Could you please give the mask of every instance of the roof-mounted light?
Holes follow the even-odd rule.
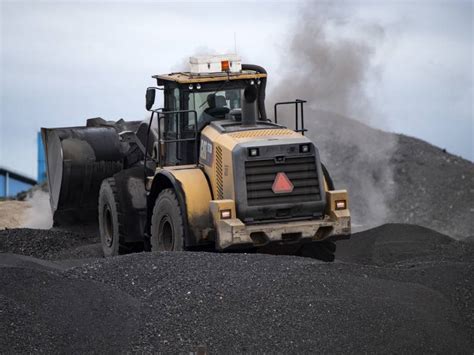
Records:
[[[221,71],[225,72],[230,71],[230,64],[229,60],[224,60],[222,61],[221,62]]]
[[[227,54],[223,55],[200,56],[190,57],[190,72],[193,74],[206,74],[228,72],[233,73],[237,73],[242,71],[241,59],[238,55],[234,54]]]

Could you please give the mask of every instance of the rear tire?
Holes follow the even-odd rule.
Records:
[[[105,257],[109,257],[119,255],[120,251],[120,230],[119,207],[118,198],[116,189],[115,178],[109,178],[102,181],[99,194],[98,211],[99,229],[102,248]]]
[[[180,251],[184,250],[184,221],[176,194],[173,189],[164,189],[159,195],[156,201],[153,211],[151,223],[151,251]]]

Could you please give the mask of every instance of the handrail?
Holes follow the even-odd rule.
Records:
[[[162,167],[161,152],[161,145],[163,144],[181,142],[190,141],[194,140],[195,144],[196,163],[197,165],[199,161],[198,140],[198,118],[196,110],[184,110],[166,111],[162,111],[157,112],[158,118],[158,130],[159,144],[158,146],[159,166]],[[195,125],[194,123],[194,138],[181,138],[181,128],[180,121],[185,115],[177,115],[177,120],[176,124],[177,128],[177,134],[176,139],[163,139],[161,133],[161,129],[160,120],[168,115],[178,114],[182,114],[185,113],[192,113],[194,116]]]
[[[163,163],[161,157],[161,145],[163,144],[180,142],[189,141],[195,141],[196,166],[199,162],[198,139],[198,133],[197,110],[185,110],[167,111],[163,111],[163,108],[157,108],[159,109],[150,110],[151,114],[148,127],[147,134],[145,150],[144,158],[145,180],[147,177],[146,171],[147,167],[148,145],[150,132],[154,116],[156,113],[158,120],[158,138],[159,142],[158,147],[158,160],[157,162],[160,167],[163,167]],[[177,123],[177,138],[168,140],[162,139],[161,132],[161,127],[160,120],[168,115],[177,114],[181,114],[184,113],[193,113],[195,118],[194,131],[194,138],[180,138],[180,119],[185,116],[178,115]]]
[[[304,109],[303,104],[307,102],[306,100],[296,99],[295,101],[277,102],[274,106],[274,118],[275,124],[278,124],[278,106],[283,105],[295,104],[295,132],[299,132],[303,134],[308,130],[304,128]],[[298,125],[299,117],[299,108],[300,106],[301,114],[301,129],[299,129],[299,123]]]

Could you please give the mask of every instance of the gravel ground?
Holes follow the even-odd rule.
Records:
[[[8,352],[137,352],[188,352],[203,348],[212,353],[245,352],[401,352],[472,353],[474,334],[473,326],[474,244],[456,241],[446,236],[421,227],[404,225],[386,225],[372,230],[355,234],[351,240],[338,244],[338,262],[326,263],[306,258],[257,254],[179,253],[140,253],[106,259],[94,257],[96,250],[82,237],[58,233],[30,230],[11,230],[0,233],[0,250],[5,253],[16,253],[24,256],[0,253],[0,350]],[[68,243],[89,252],[86,262],[79,260],[77,267],[71,267],[63,253]],[[26,247],[28,238],[38,238],[43,238],[42,252],[47,260],[40,260],[31,256],[41,257],[39,249]]]

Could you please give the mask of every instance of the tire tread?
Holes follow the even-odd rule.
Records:
[[[167,188],[161,191],[156,200],[153,210],[151,221],[151,230],[153,231],[154,222],[153,218],[158,212],[158,207],[160,198],[168,197],[173,203],[177,208],[177,213],[179,217],[179,226],[183,232],[183,236],[182,237],[183,241],[183,245],[181,246],[181,250],[185,250],[184,237],[184,232],[185,228],[183,215],[181,210],[179,201],[173,188]],[[152,250],[156,248],[153,247],[153,236],[151,236],[150,239]]]
[[[112,196],[116,214],[117,215],[118,245],[118,254],[122,254],[124,252],[124,248],[122,242],[124,236],[123,231],[123,220],[124,216],[121,209],[120,200],[117,187],[116,182],[114,177],[110,177],[103,180],[100,190],[99,194],[98,209],[100,214],[100,203],[101,197],[105,194],[109,194],[104,190],[109,189]]]

